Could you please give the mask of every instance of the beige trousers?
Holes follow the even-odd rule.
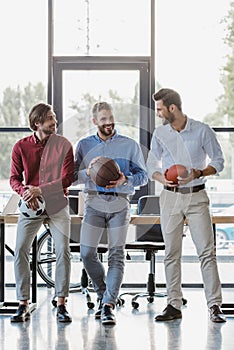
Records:
[[[214,241],[214,236],[209,207],[209,199],[205,190],[189,194],[184,194],[172,192],[167,190],[162,190],[160,197],[161,223],[166,250],[164,262],[168,297],[168,303],[179,310],[182,304],[181,275],[181,265],[182,243],[184,223],[184,219],[187,219],[192,239],[195,245],[200,262],[200,266],[203,280],[205,294],[208,308],[215,304],[221,305],[222,301],[220,281],[217,266]]]

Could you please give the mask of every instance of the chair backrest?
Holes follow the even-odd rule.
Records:
[[[139,241],[163,242],[163,238],[160,224],[148,225],[149,224],[145,225],[137,225],[136,228],[136,240]],[[139,198],[137,211],[139,216],[140,215],[160,215],[159,196],[153,195],[149,195],[147,196],[143,196]]]
[[[138,205],[137,209],[138,215],[144,215],[156,214],[160,215],[159,196],[153,195],[147,195],[139,198]]]

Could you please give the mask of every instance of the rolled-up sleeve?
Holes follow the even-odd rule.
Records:
[[[216,176],[218,176],[220,172],[224,169],[224,159],[222,150],[220,145],[217,139],[217,136],[213,129],[207,127],[206,132],[206,143],[204,144],[204,148],[206,152],[210,159],[209,164],[211,166],[216,169]]]
[[[153,173],[157,171],[157,172],[161,173],[163,172],[162,167],[162,148],[157,138],[156,134],[156,130],[155,130],[152,137],[151,142],[150,150],[148,154],[146,165],[149,179],[153,180]]]

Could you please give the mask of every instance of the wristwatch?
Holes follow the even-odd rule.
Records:
[[[126,186],[128,183],[128,178],[129,177],[125,176],[125,180],[123,184],[121,185]]]

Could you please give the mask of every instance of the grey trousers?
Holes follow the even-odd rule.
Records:
[[[17,227],[17,231],[14,266],[16,285],[16,294],[18,300],[30,300],[30,265],[29,256],[32,243],[45,218],[47,218],[48,222],[53,238],[55,245],[56,261],[55,284],[55,294],[59,297],[67,297],[69,293],[70,273],[70,250],[69,246],[70,236],[70,218],[68,205],[57,213],[49,216],[43,215],[39,217],[31,219],[20,214]]]
[[[85,267],[93,283],[93,285],[99,299],[102,299],[102,303],[109,303],[115,306],[123,278],[125,257],[124,252],[126,239],[130,218],[130,205],[127,199],[105,195],[94,196],[88,195],[85,205],[85,211],[81,231],[81,257]],[[105,273],[104,267],[98,257],[97,248],[105,228],[107,229],[108,245],[108,271]]]
[[[214,236],[209,208],[209,199],[205,190],[190,194],[175,193],[163,189],[160,196],[161,219],[162,231],[166,248],[164,262],[167,287],[168,303],[180,310],[182,303],[181,276],[181,262],[183,229],[184,225],[184,218],[187,218],[188,224],[193,242],[194,242],[199,259],[204,286],[205,294],[208,308],[215,304],[222,305],[221,286],[218,271],[214,243]]]

